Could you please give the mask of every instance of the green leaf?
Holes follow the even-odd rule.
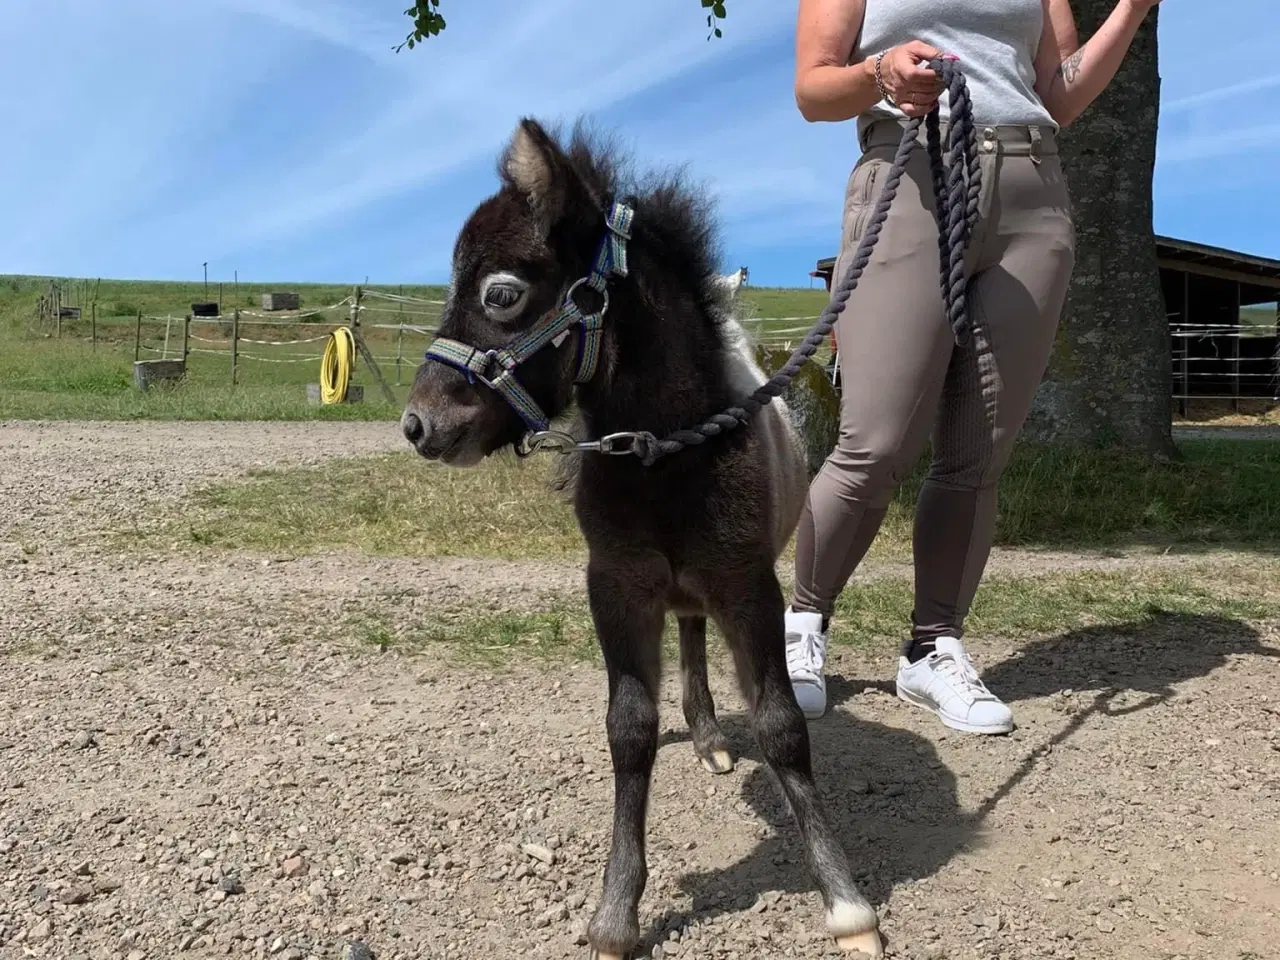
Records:
[[[413,28],[404,41],[392,48],[397,52],[407,47],[410,51],[429,37],[438,36],[446,28],[446,22],[439,12],[440,0],[414,0],[413,5],[403,11],[413,22]],[[701,7],[711,11],[707,18],[709,33],[707,39],[723,37],[722,31],[717,22],[726,18],[727,14],[725,0],[700,0]]]

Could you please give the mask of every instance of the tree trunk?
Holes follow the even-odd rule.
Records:
[[[1025,431],[1027,438],[1060,443],[1123,447],[1137,452],[1163,456],[1173,452],[1169,330],[1156,259],[1152,210],[1152,188],[1158,119],[1159,79],[1157,59],[1156,10],[1150,12],[1113,82],[1091,107],[1061,134],[1062,159],[1073,203],[1077,233],[1076,264],[1051,363]],[[1081,38],[1090,37],[1114,6],[1115,0],[1074,0]]]

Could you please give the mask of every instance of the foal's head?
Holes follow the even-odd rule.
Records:
[[[500,190],[477,206],[464,225],[453,248],[453,286],[439,326],[439,336],[484,352],[506,346],[559,309],[570,286],[588,271],[595,247],[603,233],[606,198],[598,197],[578,158],[566,153],[536,121],[526,119],[520,123],[499,162]],[[422,456],[458,466],[473,466],[500,448],[517,442],[528,427],[509,400],[485,384],[476,371],[429,358],[418,370],[401,422],[406,436]],[[561,414],[571,399],[579,334],[570,330],[521,363],[514,373],[521,386],[549,419]],[[574,298],[586,311],[601,303],[595,290],[578,289]]]

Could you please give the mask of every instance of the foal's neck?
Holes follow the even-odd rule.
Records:
[[[694,299],[684,294],[653,307],[643,301],[629,282],[626,296],[618,296],[605,318],[604,355],[607,359],[593,381],[579,389],[578,405],[593,436],[620,431],[649,431],[658,436],[697,424],[730,400],[724,361],[726,347],[710,317]]]

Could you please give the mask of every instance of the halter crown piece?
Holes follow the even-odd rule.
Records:
[[[608,284],[611,277],[628,275],[627,246],[634,218],[633,205],[617,200],[612,205],[606,220],[607,229],[602,237],[590,272],[570,286],[559,309],[545,317],[504,347],[482,350],[456,340],[436,338],[426,352],[425,359],[438,361],[459,370],[473,383],[477,380],[504,397],[533,433],[548,431],[548,418],[515,375],[517,368],[549,344],[559,348],[575,326],[579,332],[574,383],[587,383],[596,373],[601,350],[603,323],[609,304]],[[583,312],[574,299],[575,293],[584,283],[602,296],[601,306],[593,312]]]

